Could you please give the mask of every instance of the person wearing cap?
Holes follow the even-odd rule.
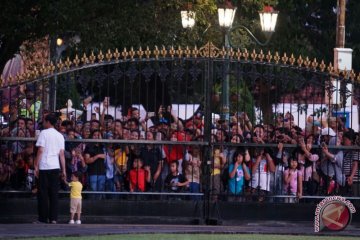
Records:
[[[325,178],[325,182],[327,189],[327,194],[331,194],[335,190],[336,186],[335,182],[342,187],[345,186],[345,176],[342,171],[343,167],[343,151],[334,149],[329,150],[328,146],[336,146],[337,142],[336,133],[330,128],[325,128],[321,130],[321,136],[320,138],[322,150],[322,155],[320,167],[323,174]]]
[[[342,193],[346,195],[359,196],[359,192],[360,188],[359,183],[359,177],[358,166],[360,155],[358,151],[356,150],[348,150],[344,151],[344,160],[343,171],[346,177],[346,187],[342,189]],[[346,146],[352,146],[354,145],[355,137],[355,133],[351,131],[348,131],[344,133],[343,138],[343,145]]]

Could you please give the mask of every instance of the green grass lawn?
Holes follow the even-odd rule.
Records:
[[[289,240],[287,239],[296,240],[332,240],[334,239],[339,240],[343,239],[350,240],[356,240],[359,238],[353,237],[340,237],[338,236],[334,237],[312,236],[305,236],[283,235],[273,235],[251,234],[125,234],[123,235],[112,235],[100,236],[68,237],[64,237],[46,238],[52,240],[115,240],[119,239],[124,240],[124,239],[129,240]],[[30,238],[33,240],[44,240],[45,238]]]

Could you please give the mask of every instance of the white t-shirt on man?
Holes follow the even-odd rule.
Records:
[[[49,129],[42,130],[37,140],[36,145],[38,147],[43,147],[44,151],[40,160],[39,165],[39,170],[45,170],[60,169],[59,155],[60,151],[65,149],[65,141],[63,135],[53,128],[49,128]]]

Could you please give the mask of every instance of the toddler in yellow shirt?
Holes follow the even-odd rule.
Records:
[[[71,181],[70,183],[66,182],[71,189],[70,192],[70,212],[71,218],[69,222],[69,224],[81,224],[80,215],[81,217],[82,205],[82,196],[81,194],[83,186],[79,180],[81,177],[81,173],[79,172],[73,172],[71,176]],[[77,220],[75,221],[74,222],[75,213],[77,216]]]

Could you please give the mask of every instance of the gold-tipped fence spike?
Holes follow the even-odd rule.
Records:
[[[270,51],[271,50],[269,50],[266,56],[266,59],[268,63],[270,63],[272,59],[272,55]]]
[[[141,58],[142,60],[143,54],[144,56],[144,51],[143,51],[141,46],[140,46],[138,51],[136,52],[140,60]]]
[[[51,60],[49,67],[48,65],[48,69],[51,74],[55,71],[55,66]]]
[[[33,72],[34,78],[38,78],[39,76],[39,72],[36,66],[35,66],[33,70]]]
[[[20,81],[21,81],[20,75],[21,74],[17,73],[16,72],[15,79],[17,82]]]
[[[230,47],[229,52],[229,58],[232,59],[233,59],[233,58],[235,54],[235,53],[232,47]]]
[[[306,57],[304,62],[304,66],[307,68],[309,68],[309,67],[311,63],[309,59],[309,57]]]
[[[89,57],[90,63],[93,64],[94,64],[94,63],[96,59],[96,58],[93,51],[92,51],[90,56]]]
[[[319,66],[321,72],[324,72],[326,68],[326,64],[325,64],[324,60],[322,60]]]
[[[133,47],[132,46],[129,52],[129,55],[131,60],[135,60],[134,59],[136,52],[135,52]]]
[[[41,76],[42,74],[42,76],[45,75],[46,75],[46,68],[44,64],[42,64],[39,70]],[[20,74],[16,74],[20,76],[18,77],[21,77]]]
[[[32,79],[36,78],[35,77],[35,73],[34,70],[31,70],[29,71],[31,76],[29,77]],[[14,79],[13,76],[12,79]]]
[[[275,53],[274,60],[276,64],[278,64],[280,60],[280,56],[278,52],[276,51]]]
[[[254,48],[251,54],[251,57],[253,61],[256,61],[257,54],[255,49]]]
[[[192,54],[194,58],[197,58],[200,52],[199,51],[199,50],[195,44],[194,50],[193,48],[192,53]]]
[[[245,47],[243,54],[242,55],[247,62],[249,55],[249,54],[247,49]]]
[[[44,72],[44,64],[42,64],[39,69],[39,76],[42,76]],[[16,74],[16,77],[21,76],[18,74]]]
[[[82,64],[84,65],[88,64],[89,60],[86,54],[87,53],[84,53],[82,58],[81,59]]]
[[[27,72],[23,72],[23,74],[21,74],[23,80],[27,80],[28,78],[28,73]],[[20,80],[19,79],[19,81],[20,81]]]
[[[116,48],[114,54],[113,55],[115,59],[116,62],[118,62],[121,55],[119,51],[118,52],[118,48]]]
[[[353,82],[354,80],[356,76],[356,75],[353,69],[350,71],[349,77]]]
[[[64,67],[64,65],[62,61],[62,60],[61,58],[57,64],[58,71],[62,71]]]
[[[126,60],[128,56],[128,53],[126,47],[125,47],[122,52],[121,55],[123,58],[123,60]]]
[[[348,76],[347,75],[347,71],[346,66],[344,70],[340,70],[340,74],[344,77]]]
[[[161,51],[161,54],[164,59],[167,55],[167,51],[168,52],[163,44]]]
[[[171,58],[174,58],[176,52],[173,46],[172,45],[169,51],[169,55],[170,53]]]
[[[315,70],[316,70],[318,66],[318,63],[316,58],[314,58],[313,63],[312,61],[311,65],[314,71]]]
[[[177,48],[176,53],[180,59],[181,57],[182,59],[183,53],[183,49],[182,51],[181,46],[178,46],[178,50]]]
[[[259,55],[258,53],[258,58],[260,62],[264,62],[263,61],[265,57],[265,56],[262,49],[261,48]]]
[[[298,66],[301,67],[302,67],[303,62],[304,62],[301,55],[300,55],[297,61]]]
[[[110,49],[109,48],[105,56],[107,61],[108,61],[108,62],[112,60],[113,54],[112,54]]]
[[[292,55],[291,53],[291,57],[289,58],[289,62],[291,66],[293,66],[296,60],[293,53]]]
[[[226,55],[226,50],[224,46],[223,46],[221,50],[220,49],[220,54],[222,57],[224,59]]]
[[[69,58],[68,56],[65,62],[65,65],[67,69],[70,69],[70,67],[72,63]]]
[[[151,50],[150,52],[149,46],[147,46],[145,51],[145,55],[147,59],[149,59],[151,55]]]
[[[100,50],[99,55],[98,53],[97,57],[100,63],[103,62],[104,56],[102,52],[102,50]]]
[[[20,73],[17,73],[16,76],[16,81],[18,82],[22,80],[22,77]],[[1,86],[1,85],[0,84],[0,86]]]
[[[16,82],[21,82],[25,79],[22,77],[22,74],[18,73],[15,75]]]
[[[327,70],[329,73],[333,73],[334,69],[331,62],[330,62],[327,68]]]
[[[189,46],[186,46],[186,48],[184,52],[186,57],[186,58],[190,58],[191,56],[192,51],[190,50]]]
[[[21,75],[21,79],[26,79],[27,77],[27,73],[25,72],[24,71]]]
[[[13,83],[13,78],[11,73],[8,78],[8,83]],[[17,82],[19,85],[20,81],[20,80],[18,80]]]
[[[288,61],[288,58],[286,53],[284,53],[283,57],[281,59],[284,65],[286,65]]]
[[[155,51],[154,49],[153,53],[155,57],[155,59],[158,59],[160,54],[160,52],[158,48],[159,47],[155,45]]]
[[[242,60],[241,59],[242,54],[240,49],[238,48],[236,52],[236,56],[238,61]]]
[[[44,65],[44,74],[47,75],[49,74],[49,64],[45,64],[47,65]]]
[[[21,75],[22,79],[25,80],[27,79],[27,72],[23,72]],[[19,79],[19,81],[20,81],[20,80]]]
[[[80,60],[77,53],[75,56],[75,60],[74,58],[73,62],[76,68],[77,67],[78,67],[80,63]]]

